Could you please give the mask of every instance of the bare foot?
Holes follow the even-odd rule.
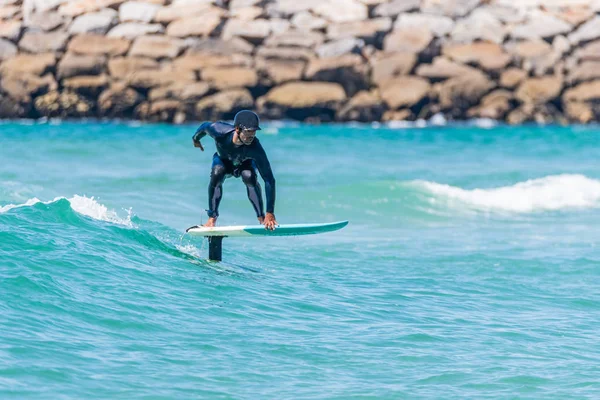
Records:
[[[210,217],[207,222],[202,226],[204,227],[215,227],[216,225],[216,218]]]

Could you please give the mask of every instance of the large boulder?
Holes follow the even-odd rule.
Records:
[[[359,91],[369,88],[369,67],[365,64],[360,56],[352,54],[348,54],[343,56],[330,58],[316,59],[309,62],[305,72],[305,79],[312,81],[318,81],[339,83],[344,89],[349,97]]]
[[[136,91],[122,84],[114,84],[99,95],[98,102],[98,109],[100,116],[115,118],[130,117],[133,110],[137,105],[143,101],[143,97]]]
[[[418,10],[421,2],[420,0],[393,0],[389,2],[384,2],[376,7],[373,12],[373,16],[386,17],[395,17],[402,13]]]
[[[443,15],[454,18],[458,18],[466,16],[480,4],[481,0],[442,0],[444,1],[436,0],[423,0],[421,7],[421,11],[427,13]]]
[[[0,61],[3,60],[11,58],[17,54],[17,47],[11,42],[7,40],[0,38]]]
[[[600,40],[596,40],[587,44],[582,47],[575,50],[574,55],[576,60],[585,61],[600,61]]]
[[[108,87],[109,83],[109,78],[105,75],[93,75],[91,76],[80,76],[64,79],[62,83],[63,87],[88,97],[95,97]]]
[[[549,71],[553,69],[561,57],[560,53],[554,50],[554,48],[545,41],[537,39],[537,40],[522,41],[512,44],[506,46],[509,52],[513,54],[516,60],[522,62],[522,68],[527,71],[534,71],[536,75],[544,75]]]
[[[313,12],[332,22],[336,23],[356,21],[362,21],[368,19],[368,7],[356,0],[329,0],[320,2],[316,7],[312,8]]]
[[[479,40],[484,41],[488,41],[499,44],[503,43],[506,33],[505,28],[498,18],[489,12],[483,11],[474,11],[469,17],[462,20],[457,23],[451,34],[452,40],[456,42],[469,43]]]
[[[10,21],[0,21],[0,38],[4,38],[10,40],[14,42],[18,41],[21,33],[22,28],[22,22],[17,20],[12,20]]]
[[[69,36],[66,32],[57,31],[55,32],[43,33],[29,32],[25,33],[19,43],[21,49],[31,53],[36,53],[59,52],[64,50]]]
[[[184,121],[186,117],[175,117],[180,114],[185,116],[185,105],[178,100],[170,99],[162,99],[151,102],[144,102],[138,105],[134,111],[134,115],[136,119],[155,122],[174,122],[177,118],[179,123]]]
[[[295,14],[291,20],[291,22],[295,29],[304,31],[308,31],[324,29],[328,26],[328,22],[324,18],[318,17],[307,11],[299,12],[300,13]]]
[[[418,105],[421,101],[427,97],[431,88],[429,83],[422,78],[416,77],[401,76],[389,81],[382,87],[380,87],[381,97],[387,106],[393,110],[406,107],[412,107]]]
[[[148,97],[149,101],[155,101],[163,99],[176,99],[185,103],[189,103],[193,102],[194,104],[207,95],[210,91],[210,85],[205,82],[195,82],[191,83],[187,82],[175,82],[175,83],[165,86],[155,88],[150,90]]]
[[[326,40],[323,34],[319,32],[311,32],[295,31],[291,30],[283,33],[272,35],[264,41],[264,45],[272,47],[302,47],[311,48],[322,44]]]
[[[504,119],[507,114],[513,107],[513,101],[514,97],[512,92],[500,89],[494,91],[483,98],[480,105],[469,110],[467,114],[469,118],[486,118],[498,120]]]
[[[117,6],[124,2],[124,0],[78,0],[62,1],[62,0],[58,3],[62,3],[58,10],[58,13],[65,16],[73,18],[83,14],[95,12],[104,9]]]
[[[306,66],[306,62],[301,60],[288,60],[272,59],[256,58],[256,67],[260,74],[264,76],[265,82],[264,80],[265,86],[274,86],[279,85],[285,82],[302,80],[303,73]]]
[[[445,57],[439,56],[434,59],[432,64],[420,64],[415,73],[419,76],[433,80],[442,80],[450,78],[462,76],[468,74],[476,73],[478,70],[469,66],[451,61]]]
[[[386,108],[377,90],[373,90],[371,91],[363,91],[359,92],[345,105],[341,109],[338,114],[338,120],[345,121],[349,121],[368,122],[381,120]]]
[[[214,67],[212,68],[206,68],[202,70],[201,75],[202,80],[209,83],[211,86],[221,90],[246,87],[249,88],[256,86],[258,82],[258,76],[255,70],[242,67]]]
[[[510,68],[502,72],[499,83],[501,87],[512,89],[519,85],[522,81],[526,79],[528,75],[527,72],[517,68]]]
[[[70,18],[63,15],[57,12],[45,12],[43,13],[37,12],[32,14],[31,14],[23,21],[25,27],[33,31],[50,31],[54,30],[59,27],[63,27],[66,28],[66,26],[71,20]]]
[[[2,90],[10,96],[14,100],[22,104],[29,104],[32,98],[46,93],[49,91],[57,89],[57,84],[52,75],[51,74],[47,74],[42,77],[36,75],[26,74],[10,74],[8,75],[3,75],[0,83]]]
[[[158,5],[147,2],[137,1],[128,1],[119,6],[119,18],[122,22],[135,21],[147,23],[151,22],[154,18],[161,7]]]
[[[481,72],[474,73],[449,79],[439,84],[436,89],[439,97],[439,103],[442,109],[449,111],[450,115],[457,117],[464,117],[465,112],[471,107],[479,103],[481,99],[495,87],[494,83]]]
[[[191,43],[186,53],[187,54],[200,54],[209,56],[212,55],[231,55],[235,54],[248,55],[252,53],[255,47],[248,42],[240,38],[233,38],[229,40],[225,40],[216,38],[202,38],[200,39],[196,39]]]
[[[336,57],[351,53],[358,53],[365,44],[365,43],[362,39],[352,38],[346,38],[325,43],[317,47],[315,50],[319,57],[323,58],[327,58]]]
[[[499,70],[504,68],[511,62],[511,56],[505,52],[499,44],[484,42],[478,42],[469,44],[453,44],[445,45],[442,50],[442,54],[455,61],[463,63],[474,63],[479,65],[486,70]]]
[[[575,45],[580,43],[586,41],[594,40],[600,38],[600,17],[596,15],[596,17],[579,27],[575,32],[571,33],[568,37],[571,43]]]
[[[444,16],[419,13],[404,13],[399,15],[394,25],[394,29],[428,29],[435,37],[442,37],[449,33],[453,30],[455,22],[451,18]]]
[[[202,36],[207,37],[218,27],[221,22],[221,18],[218,14],[213,14],[208,16],[203,16],[189,17],[176,20],[170,23],[167,28],[166,35],[183,38],[193,36]]]
[[[268,37],[271,32],[271,25],[269,21],[265,19],[258,19],[251,22],[253,23],[247,23],[243,21],[235,19],[229,19],[225,25],[221,37],[226,40],[238,37],[253,41],[261,41]]]
[[[275,117],[279,118],[284,117],[300,120],[309,120],[314,119],[324,121],[330,121],[334,119],[337,110],[346,99],[346,95],[342,86],[336,83],[324,82],[289,82],[271,89],[267,94],[259,99],[257,103],[260,112],[271,118]]]
[[[73,34],[94,33],[104,35],[111,27],[117,23],[118,19],[118,15],[116,11],[111,9],[105,9],[95,13],[85,14],[76,18],[69,27],[69,33]]]
[[[115,56],[124,55],[128,50],[130,46],[130,41],[122,38],[108,38],[102,35],[88,34],[76,36],[69,42],[68,51],[81,54],[94,55],[104,55]]]
[[[220,16],[224,16],[224,10],[213,6],[207,2],[203,3],[191,2],[183,4],[175,4],[165,7],[160,8],[157,12],[154,18],[154,21],[161,23],[167,24],[179,19],[186,18],[217,15]]]
[[[561,76],[547,76],[546,77],[526,79],[519,87],[515,93],[516,98],[524,103],[539,104],[543,104],[552,101],[560,96],[563,86],[563,81]]]
[[[587,103],[579,102],[567,102],[563,104],[564,111],[567,118],[575,123],[586,124],[590,122],[595,118],[594,111],[591,105]]]
[[[570,84],[574,84],[582,82],[595,80],[600,79],[600,62],[596,61],[585,61],[571,70],[568,76],[568,80]]]
[[[233,89],[219,92],[213,95],[205,97],[196,104],[195,111],[195,118],[198,120],[229,120],[233,118],[237,112],[243,109],[249,109],[254,107],[254,101],[250,92],[246,89]]]
[[[391,18],[375,18],[362,21],[344,22],[345,23],[330,24],[327,28],[327,37],[331,40],[336,40],[346,38],[360,38],[370,42],[375,42],[378,36],[390,31],[392,27],[392,22]]]
[[[127,39],[132,40],[138,37],[153,34],[160,34],[164,32],[164,27],[160,24],[149,24],[133,22],[126,23],[120,24],[110,30],[107,35],[108,37],[123,38]]]
[[[196,77],[195,73],[191,71],[175,73],[172,69],[164,67],[158,70],[152,69],[147,69],[136,71],[127,78],[127,81],[130,86],[137,89],[150,89],[156,87],[163,86],[182,81],[191,83],[196,81]]]
[[[295,48],[281,47],[275,48],[264,46],[260,46],[257,51],[255,56],[266,59],[293,60],[300,60],[307,61],[312,59],[317,56],[312,50],[303,48]],[[338,54],[340,52],[332,51],[332,53]],[[325,52],[324,52],[326,56],[330,52]]]
[[[86,55],[79,55],[71,53],[66,53],[58,64],[57,71],[57,77],[60,79],[68,78],[79,75],[98,75],[103,71],[106,65],[106,57],[102,56]]]
[[[384,50],[387,52],[398,52],[419,53],[426,49],[433,39],[432,33],[426,28],[421,28],[416,27],[412,28],[403,28],[393,31],[386,36],[384,40]]]
[[[595,80],[587,83],[583,83],[573,88],[566,90],[563,96],[563,101],[568,102],[587,102],[592,101],[596,102],[600,101],[600,80]]]
[[[243,54],[217,55],[208,55],[200,53],[189,53],[180,57],[179,57],[173,61],[173,67],[179,71],[200,71],[206,68],[220,68],[243,67],[247,68],[251,67],[253,61],[250,56]]]
[[[410,74],[417,61],[416,55],[412,53],[394,53],[388,54],[384,53],[371,60],[372,70],[372,77],[371,79],[374,85],[381,87],[388,81],[399,76]]]
[[[27,116],[30,107],[24,105],[13,99],[7,96],[0,95],[0,118],[5,119],[10,119],[19,118]]]
[[[139,71],[146,70],[155,70],[159,69],[159,63],[154,59],[138,57],[115,57],[117,58],[110,59],[108,63],[108,69],[111,76],[116,79],[121,80],[129,79],[130,76]]]
[[[136,38],[129,53],[130,56],[148,57],[157,59],[168,58],[175,58],[185,49],[186,45],[183,40],[167,37],[155,35],[150,35],[146,36],[143,36]]]
[[[572,26],[563,20],[557,18],[547,13],[539,11],[530,13],[529,19],[526,23],[515,26],[510,33],[510,36],[517,39],[533,39],[551,38],[557,35],[568,33],[572,31]]]
[[[56,66],[56,59],[54,55],[55,54],[47,53],[45,54],[19,54],[3,62],[0,66],[0,72],[2,75],[30,74],[38,76],[41,76]]]

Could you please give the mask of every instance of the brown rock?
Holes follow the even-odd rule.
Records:
[[[206,68],[215,68],[219,67],[223,68],[234,67],[244,67],[248,68],[252,66],[252,58],[245,54],[217,55],[211,55],[209,56],[201,54],[187,54],[174,60],[173,65],[176,70],[189,71],[200,71]]]
[[[40,76],[55,66],[56,62],[54,54],[19,54],[3,62],[0,67],[0,72],[7,75],[16,74],[30,74]]]
[[[156,122],[172,122],[178,112],[183,112],[184,106],[179,100],[163,99],[152,102],[145,102],[138,105],[134,111],[134,115],[137,119]]]
[[[534,119],[534,106],[531,104],[523,104],[522,106],[516,109],[509,113],[506,119],[509,124],[514,125],[519,125]]]
[[[105,116],[111,118],[128,116],[131,111],[143,100],[143,97],[136,91],[121,84],[122,85],[114,85],[103,92],[98,99],[98,106],[101,116]]]
[[[599,79],[600,79],[600,62],[586,61],[571,70],[569,75],[568,80],[571,84]]]
[[[600,61],[600,39],[589,43],[578,49],[574,53],[576,58],[582,61]]]
[[[26,23],[26,27],[31,30],[36,31],[51,31],[71,21],[63,15],[62,15],[57,12],[37,12],[30,14]]]
[[[210,85],[205,82],[195,82],[191,83],[185,82],[177,82],[168,86],[159,87],[151,90],[149,93],[149,100],[154,101],[162,99],[172,98],[186,102],[197,102],[207,94],[210,92]]]
[[[324,34],[318,32],[289,31],[273,35],[266,39],[264,45],[272,47],[284,47],[288,46],[293,47],[305,47],[309,48],[317,46],[323,43],[325,39]]]
[[[338,114],[338,119],[342,121],[356,121],[363,122],[380,121],[386,109],[377,90],[373,90],[371,91],[363,91],[359,92],[342,108]]]
[[[323,107],[327,108],[334,107],[346,99],[346,95],[342,87],[338,84],[326,82],[290,82],[274,88],[267,93],[264,97],[264,102],[288,108],[300,108]]]
[[[185,44],[183,40],[160,36],[141,36],[135,40],[129,53],[130,56],[148,57],[157,59],[166,58],[175,58],[182,52],[185,47]]]
[[[7,96],[0,96],[0,118],[7,119],[11,119],[25,117],[27,114],[29,107],[19,103]]]
[[[517,86],[528,76],[526,71],[521,70],[517,68],[509,68],[501,74],[500,81],[500,86],[507,88],[514,88]]]
[[[382,121],[388,122],[401,121],[414,120],[415,118],[414,114],[410,110],[406,109],[400,110],[389,110],[384,113],[382,117]]]
[[[223,29],[222,38],[227,40],[237,36],[250,40],[257,41],[264,40],[271,32],[271,26],[269,20],[263,19],[258,19],[251,22],[253,23],[248,23],[241,20],[233,19],[229,19]]]
[[[438,14],[456,18],[465,16],[475,9],[481,2],[481,0],[423,0],[421,7],[421,11],[427,13]]]
[[[106,59],[104,56],[84,55],[79,55],[71,53],[66,53],[58,64],[57,73],[57,77],[60,79],[68,78],[79,75],[98,75],[103,71],[106,65]]]
[[[12,74],[2,76],[1,85],[2,89],[13,99],[21,103],[30,103],[32,97],[44,94],[51,90],[56,90],[57,86],[56,82],[51,74],[47,74],[42,77],[29,74]]]
[[[168,68],[162,68],[164,69],[156,70],[150,69],[137,71],[130,75],[127,80],[130,86],[137,89],[148,89],[156,87],[169,85],[178,82],[196,82],[196,77],[193,72],[179,73],[173,73],[173,71]]]
[[[210,83],[210,85],[220,90],[245,87],[253,87],[257,85],[258,81],[258,76],[255,70],[242,67],[226,67],[228,68],[219,67],[217,68],[207,68],[202,70],[201,75],[202,80]]]
[[[105,75],[93,75],[91,76],[79,76],[63,80],[63,86],[73,91],[87,96],[91,96],[95,97],[101,92],[108,87],[109,81],[108,77]]]
[[[590,122],[594,119],[594,112],[592,108],[589,104],[581,102],[567,102],[563,104],[563,108],[567,117],[572,121],[579,123],[586,124]]]
[[[433,34],[427,28],[412,28],[410,29],[400,29],[393,31],[386,36],[384,40],[384,50],[387,52],[398,52],[419,53],[427,48],[433,39]]]
[[[416,72],[419,76],[435,80],[440,79],[446,79],[461,76],[478,72],[476,69],[462,64],[453,62],[442,56],[435,58],[432,64],[422,64],[417,68]]]
[[[485,96],[482,100],[481,104],[477,107],[470,109],[467,115],[471,118],[487,118],[499,120],[504,118],[507,113],[512,109],[513,94],[506,90],[497,90]]]
[[[424,79],[410,76],[411,77],[399,77],[385,83],[384,87],[380,87],[381,95],[382,98],[389,108],[393,110],[403,107],[411,107],[416,105],[428,95],[430,88],[429,83]]]
[[[475,63],[488,70],[495,70],[505,68],[511,60],[511,56],[503,51],[502,47],[494,43],[478,42],[469,44],[450,44],[443,47],[442,53],[451,59],[463,63]]]
[[[304,61],[292,60],[280,60],[276,59],[270,60],[259,58],[256,61],[256,69],[268,79],[267,86],[273,86],[281,84],[285,82],[300,80],[302,77],[306,64]]]
[[[44,95],[37,97],[34,101],[34,105],[37,112],[42,116],[53,118],[86,117],[92,114],[93,104],[83,97],[75,93],[67,91],[63,92],[52,91]]]
[[[256,54],[259,57],[266,59],[296,60],[301,60],[308,61],[316,57],[315,53],[309,49],[299,48],[289,48],[283,47],[275,48],[260,46]]]
[[[559,97],[563,86],[562,78],[557,76],[548,76],[540,78],[530,78],[526,80],[520,85],[515,94],[518,99],[524,103],[539,104],[543,104],[551,101]]]
[[[346,38],[352,38],[356,37],[372,41],[380,34],[388,32],[392,29],[392,22],[391,18],[375,18],[362,21],[349,22],[334,24],[330,24],[327,28],[327,37],[331,40],[336,40]]]
[[[235,89],[233,90],[226,90],[204,98],[196,104],[195,115],[196,119],[201,120],[209,120],[232,119],[237,112],[243,109],[248,109],[253,107],[254,103],[252,96],[248,90],[244,89]]]
[[[165,23],[169,23],[184,18],[188,18],[206,16],[211,16],[216,15],[220,17],[224,15],[224,10],[220,8],[212,6],[210,3],[188,3],[184,4],[176,4],[161,8],[157,12],[154,19],[156,22]]]
[[[365,64],[360,56],[353,54],[348,54],[340,57],[324,58],[311,60],[308,64],[305,73],[305,78],[312,81],[334,82],[340,84],[345,90],[350,97],[361,90],[366,90],[369,86],[369,67]]]
[[[108,69],[111,76],[117,79],[126,79],[136,72],[143,70],[155,70],[159,68],[159,63],[154,59],[138,57],[118,57],[109,60],[108,65]]]
[[[254,6],[248,7],[242,7],[230,10],[230,16],[236,19],[244,21],[251,21],[256,19],[264,14],[264,9],[260,7]]]
[[[563,100],[565,103],[572,102],[579,102],[596,101],[600,100],[600,80],[596,80],[591,82],[583,83],[577,86],[566,91],[563,96]]]
[[[205,16],[189,17],[173,21],[168,25],[166,33],[170,36],[183,38],[193,36],[209,36],[221,22],[221,16],[214,14],[209,16]]]
[[[479,72],[458,77],[452,78],[440,84],[439,89],[439,100],[442,108],[452,110],[453,116],[461,115],[472,106],[479,103],[482,97],[495,87],[495,84],[491,81],[483,74]]]
[[[25,33],[23,37],[19,43],[19,47],[27,52],[36,53],[58,52],[64,50],[69,36],[67,32],[56,31],[58,32],[41,33],[29,32]]]
[[[510,53],[521,59],[529,59],[542,57],[552,52],[552,46],[543,40],[538,39],[536,40],[530,40],[513,43],[512,45],[506,46]]]
[[[8,39],[12,41],[17,41],[20,35],[22,27],[22,22],[17,20],[10,21],[6,21],[4,22],[0,21],[0,37]]]
[[[254,49],[254,46],[248,42],[240,38],[233,38],[229,40],[225,40],[214,38],[200,38],[193,41],[186,53],[186,55],[202,54],[211,55],[248,55],[252,53]]]
[[[417,61],[416,55],[411,53],[395,53],[391,54],[385,54],[372,60],[371,62],[372,66],[372,82],[377,86],[382,86],[387,81],[399,76],[410,74]]]
[[[130,41],[122,38],[110,38],[99,35],[88,34],[84,35],[80,35],[75,37],[69,42],[68,49],[71,52],[90,55],[104,55],[115,56],[124,55],[128,50],[130,45]]]
[[[59,13],[66,16],[73,17],[101,10],[101,9],[118,6],[126,0],[70,0],[72,1],[64,2],[59,8]]]

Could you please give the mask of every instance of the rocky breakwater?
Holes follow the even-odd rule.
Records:
[[[0,0],[0,118],[80,117],[121,118],[175,122],[209,119],[230,119],[240,108],[253,108],[266,117],[318,121],[372,121],[413,120],[443,114],[449,119],[489,118],[511,122],[591,122],[600,116],[600,1],[592,0],[274,0],[156,0],[134,1],[112,0]]]

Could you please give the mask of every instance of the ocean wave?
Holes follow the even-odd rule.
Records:
[[[62,200],[67,200],[74,211],[82,215],[98,220],[112,223],[129,227],[133,226],[131,219],[132,213],[129,209],[126,217],[121,217],[113,210],[108,209],[107,207],[100,203],[93,197],[75,195],[71,198],[61,197],[57,197],[50,201],[42,201],[37,198],[32,198],[21,204],[10,204],[0,207],[0,213],[5,213],[13,209],[33,206],[39,203],[49,205]]]
[[[523,213],[577,209],[595,208],[600,207],[600,181],[577,174],[562,174],[549,176],[518,183],[514,185],[488,189],[465,189],[435,182],[423,181],[414,181],[409,184],[430,194],[429,203],[433,205],[442,205],[452,208],[469,208],[484,211],[491,211]]]

